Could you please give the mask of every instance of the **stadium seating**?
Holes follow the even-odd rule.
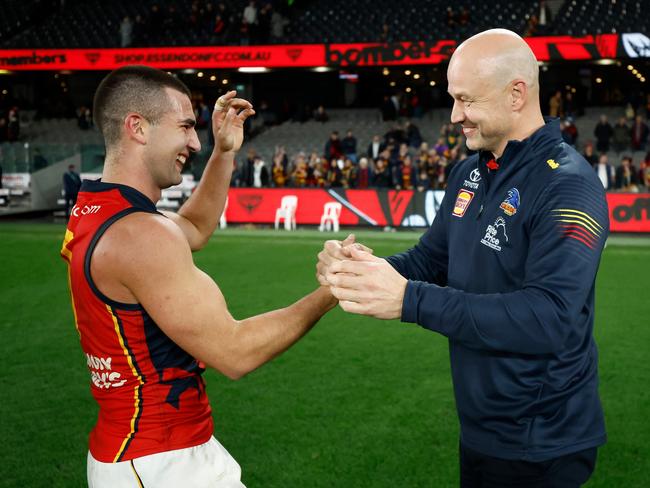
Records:
[[[324,206],[323,214],[320,221],[319,231],[330,231],[339,232],[339,218],[342,208],[342,204],[338,202],[327,202]]]

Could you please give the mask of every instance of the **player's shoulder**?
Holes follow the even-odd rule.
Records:
[[[116,265],[139,262],[143,264],[155,260],[161,260],[170,259],[184,252],[190,253],[189,245],[182,231],[176,224],[166,217],[158,213],[140,212],[134,212],[119,219],[108,228],[98,243],[94,259],[104,256]]]

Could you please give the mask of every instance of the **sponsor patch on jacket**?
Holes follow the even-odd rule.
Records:
[[[507,216],[513,216],[517,211],[520,204],[520,196],[519,191],[515,188],[511,188],[508,192],[506,197],[504,201],[500,205],[500,207],[504,212]]]
[[[472,200],[474,196],[474,192],[464,189],[459,190],[453,211],[453,215],[457,217],[463,217]]]
[[[479,185],[479,181],[481,180],[481,176],[480,172],[478,168],[474,168],[471,172],[469,176],[469,179],[465,179],[464,182],[464,186],[470,188],[474,189],[478,189]]]
[[[502,249],[501,245],[509,240],[506,230],[506,221],[503,216],[498,216],[494,223],[488,226],[484,236],[480,242],[484,245],[496,251],[501,251]]]

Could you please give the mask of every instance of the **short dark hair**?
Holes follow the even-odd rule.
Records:
[[[130,65],[114,70],[103,79],[96,90],[93,103],[93,111],[95,124],[102,132],[107,148],[112,146],[119,142],[123,120],[129,112],[135,112],[141,114],[149,123],[156,124],[169,108],[169,99],[164,93],[165,88],[174,89],[191,97],[191,93],[185,84],[167,72],[146,66]]]

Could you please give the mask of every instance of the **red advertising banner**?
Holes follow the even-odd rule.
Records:
[[[326,66],[348,68],[370,66],[436,64],[447,61],[459,43],[454,40],[422,41],[382,43],[324,44],[305,44],[254,46],[218,46],[103,49],[36,49],[0,50],[0,69],[11,70],[110,70],[129,64],[143,64],[163,69],[265,67],[269,68],[288,67],[311,67]],[[606,58],[650,57],[650,40],[642,33],[591,35],[579,37],[566,36],[532,37],[525,39],[539,61],[560,60],[586,60]]]
[[[339,202],[342,206],[339,224],[355,226],[428,227],[433,221],[444,195],[442,191],[417,192],[413,191],[379,190],[309,189],[282,189],[230,188],[226,218],[227,222],[236,223],[251,223],[274,224],[276,216],[276,211],[280,208],[282,197],[294,194],[298,199],[296,214],[297,225],[319,225],[324,212],[324,205],[329,202]],[[635,232],[650,233],[650,193],[635,194],[607,193],[611,232]]]
[[[296,223],[306,225],[319,225],[324,212],[325,204],[331,202],[341,203],[342,209],[339,219],[340,225],[367,226],[405,226],[426,227],[432,222],[445,192],[428,192],[420,193],[412,191],[380,190],[308,189],[275,189],[231,188],[226,213],[226,222],[239,223],[274,223],[277,211],[281,206],[282,197],[290,195],[297,195]]]
[[[635,232],[646,233],[650,232],[650,194],[647,193],[643,194],[609,193],[607,197],[608,202],[611,232]]]
[[[257,46],[235,47],[222,46],[212,47],[171,47],[149,48],[107,49],[43,49],[21,50],[0,50],[0,69],[13,70],[112,70],[128,64],[142,64],[162,69],[216,68],[263,67],[310,67],[323,65],[325,56],[325,45],[278,45],[276,46]]]

